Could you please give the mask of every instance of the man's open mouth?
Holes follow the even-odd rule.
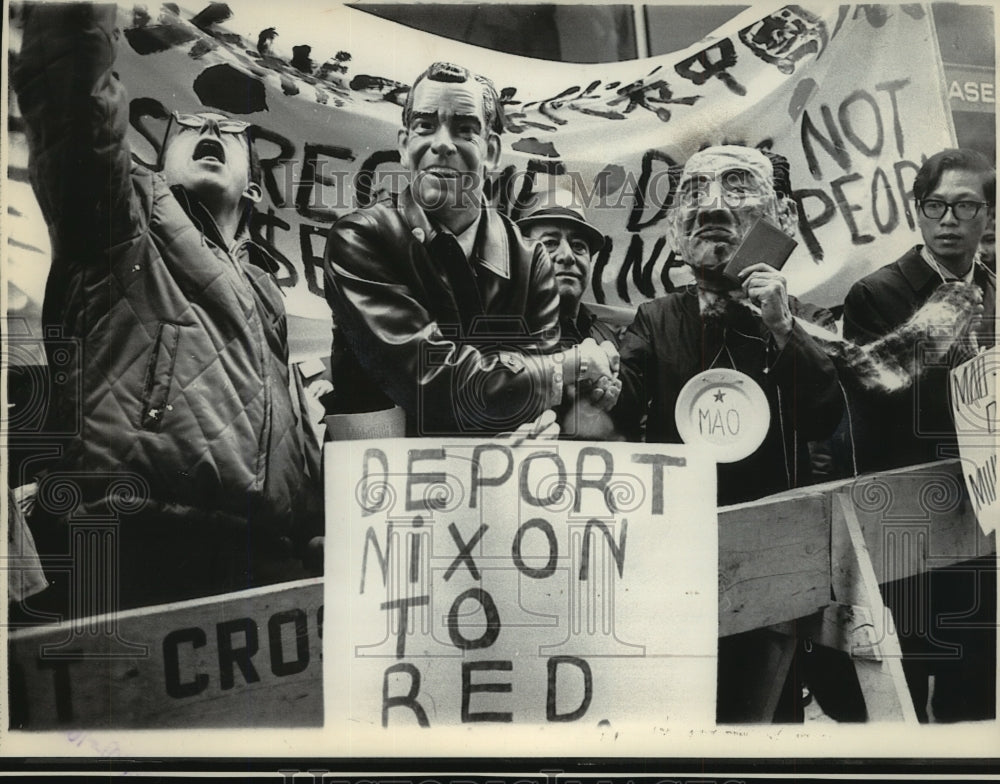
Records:
[[[225,153],[223,145],[218,140],[205,138],[199,141],[195,148],[193,155],[193,159],[197,161],[202,160],[214,160],[220,163],[225,163]]]

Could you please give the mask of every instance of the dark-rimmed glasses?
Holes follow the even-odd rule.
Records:
[[[984,207],[989,205],[985,202],[966,200],[962,200],[951,203],[935,199],[926,199],[918,202],[918,206],[922,214],[927,218],[933,220],[941,220],[950,208],[955,218],[960,221],[966,221],[974,219]]]

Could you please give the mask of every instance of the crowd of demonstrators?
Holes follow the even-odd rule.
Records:
[[[335,385],[332,413],[350,413],[395,404],[405,411],[409,436],[489,434],[513,430],[534,421],[562,399],[564,384],[592,384],[612,375],[607,354],[593,339],[585,339],[570,351],[559,352],[559,296],[551,260],[541,245],[525,241],[512,221],[487,203],[483,191],[487,171],[498,164],[501,152],[502,108],[492,83],[460,66],[437,62],[415,79],[404,106],[398,140],[401,159],[410,176],[410,184],[399,193],[338,220],[330,230],[325,259],[325,292],[336,324],[332,362]]]
[[[42,306],[47,352],[73,350],[70,373],[49,373],[54,405],[48,425],[56,432],[75,432],[41,477],[29,522],[41,554],[71,553],[70,522],[81,518],[115,520],[116,561],[86,579],[120,609],[248,588],[305,575],[299,554],[322,524],[315,467],[308,464],[297,400],[290,394],[285,312],[271,257],[249,239],[248,220],[261,195],[259,166],[244,122],[213,114],[173,115],[161,154],[162,174],[134,163],[126,139],[129,117],[128,97],[113,70],[116,52],[115,5],[27,5],[22,47],[12,77],[28,137],[30,177],[52,239],[52,261]],[[68,576],[54,571],[49,588],[31,599],[24,612],[70,610]]]
[[[325,292],[335,325],[326,412],[354,414],[400,408],[410,437],[492,436],[513,431],[530,436],[681,443],[674,407],[686,383],[708,369],[736,369],[759,385],[771,417],[761,445],[748,457],[718,466],[718,503],[749,501],[812,482],[810,441],[850,442],[851,473],[957,456],[948,400],[948,370],[995,341],[994,168],[977,152],[950,149],[927,158],[913,186],[923,245],[853,285],[844,304],[844,334],[855,354],[838,350],[832,314],[789,296],[785,278],[766,257],[754,260],[733,278],[723,270],[758,219],[794,236],[797,219],[787,162],[780,155],[738,145],[708,147],[691,156],[676,175],[666,223],[670,245],[694,275],[691,286],[641,304],[623,335],[584,305],[593,262],[606,240],[571,192],[556,186],[532,196],[515,223],[488,202],[483,186],[501,157],[502,105],[490,81],[454,63],[435,63],[415,79],[406,99],[397,142],[409,185],[338,220],[330,230],[324,263]],[[74,346],[74,372],[52,376],[54,429],[82,414],[80,429],[40,476],[33,503],[20,489],[17,504],[41,553],[67,553],[71,520],[90,516],[116,520],[117,564],[108,590],[120,609],[224,592],[306,576],[302,556],[314,552],[323,535],[318,466],[300,384],[290,383],[285,313],[271,257],[250,239],[249,223],[261,195],[260,172],[248,123],[213,113],[171,115],[160,153],[160,172],[133,162],[126,138],[129,104],[114,72],[115,7],[41,4],[27,8],[22,48],[12,75],[29,141],[31,180],[52,236],[52,262],[42,310],[50,352]],[[907,677],[920,713],[932,674],[937,680],[933,709],[939,719],[992,716],[995,602],[982,601],[975,629],[953,633],[932,623],[933,639],[962,646],[963,657],[947,662],[906,661]],[[845,358],[891,344],[910,354],[908,384],[873,386]],[[745,637],[720,649],[720,719],[739,720],[744,710],[739,662],[755,642]],[[969,585],[937,575],[905,590],[932,590],[935,614],[968,609]],[[66,579],[53,573],[50,586],[24,602],[24,611],[69,611]],[[969,563],[980,597],[994,598],[995,558]],[[44,490],[57,478],[76,484],[73,508],[53,505]],[[934,343],[928,326],[943,305],[960,333]],[[928,640],[903,637],[904,652],[929,654]]]

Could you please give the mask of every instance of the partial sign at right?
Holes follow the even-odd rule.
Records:
[[[994,346],[952,370],[950,382],[954,418],[965,482],[981,527],[987,533],[995,531],[1000,520],[1000,505],[997,500],[997,434],[1000,421],[997,410],[997,371],[1000,364],[1000,350]]]

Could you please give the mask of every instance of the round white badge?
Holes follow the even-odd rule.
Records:
[[[764,390],[749,376],[735,369],[719,368],[701,372],[690,379],[681,390],[675,406],[675,419],[679,434],[685,443],[708,446],[719,463],[736,462],[754,453],[764,441],[770,424],[770,410]]]

